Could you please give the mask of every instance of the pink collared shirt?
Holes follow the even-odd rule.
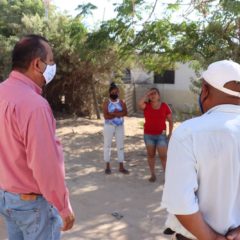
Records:
[[[38,193],[43,195],[45,199],[54,205],[58,209],[61,216],[65,217],[73,212],[70,203],[68,190],[65,184],[65,176],[63,152],[60,143],[55,134],[56,124],[50,107],[48,103],[41,95],[42,90],[30,79],[23,74],[17,71],[12,71],[8,79],[0,84],[0,180],[0,188],[7,191],[15,193]]]

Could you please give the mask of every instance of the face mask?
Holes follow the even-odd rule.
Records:
[[[110,98],[114,100],[116,100],[118,98],[118,94],[110,94]]]
[[[43,73],[44,79],[45,77],[46,84],[47,84],[52,81],[56,73],[56,64],[50,65],[46,64],[47,66],[44,72]]]
[[[199,108],[202,114],[204,113],[202,104],[201,100],[201,96],[200,94],[198,100]]]
[[[198,101],[199,107],[202,114],[204,113],[203,106],[201,100],[201,92],[198,99]]]

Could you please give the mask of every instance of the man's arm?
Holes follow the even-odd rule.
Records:
[[[63,222],[62,230],[65,231],[71,228],[74,222],[74,216],[69,198],[69,193],[65,181],[64,159],[61,145],[55,135],[55,122],[50,107],[39,107],[32,112],[27,121],[22,131],[23,131],[24,144],[26,148],[27,162],[30,169],[32,170],[33,176],[38,186],[40,192],[45,198],[49,202],[57,208],[62,218]]]
[[[193,214],[187,215],[176,215],[177,218],[184,227],[190,232],[199,240],[225,240],[227,239],[223,236],[217,233],[212,229],[210,227],[204,220],[201,213],[198,210],[198,212]]]
[[[198,189],[197,163],[193,151],[191,136],[187,131],[179,131],[179,127],[170,139],[168,151],[168,156],[165,179],[165,183],[162,202],[163,206],[167,208],[168,212],[175,215],[183,226],[199,240],[226,240],[226,238],[217,233],[208,226],[201,214],[196,193]]]

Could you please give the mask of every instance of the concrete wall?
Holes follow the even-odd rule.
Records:
[[[136,112],[136,108],[135,103],[136,105],[136,99],[135,95],[134,86],[133,84],[125,84],[125,90],[124,88],[125,92],[124,94],[125,96],[125,100],[128,111],[128,116],[130,116],[134,113]]]
[[[173,106],[177,109],[184,111],[193,108],[197,103],[197,96],[190,91],[191,79],[196,77],[194,72],[189,66],[189,64],[179,64],[175,71],[175,83],[173,84],[156,84],[162,95],[162,98],[167,102]]]
[[[132,90],[126,90],[125,93],[128,97],[128,104],[132,110],[136,110],[135,106],[137,105],[137,102],[141,96],[143,96],[146,91],[152,87],[157,87],[160,91],[161,96],[162,100],[166,102],[171,105],[174,110],[179,111],[191,111],[191,109],[194,109],[197,103],[197,96],[190,91],[189,87],[191,83],[191,78],[195,78],[195,73],[189,66],[189,64],[179,64],[175,70],[175,84],[154,84],[154,78],[153,73],[145,73],[142,69],[138,68],[131,70],[132,83],[125,85],[132,85],[131,89],[129,86],[127,88]],[[130,99],[130,95],[133,94]],[[131,101],[132,98],[132,104],[130,103]]]
[[[153,72],[148,72],[150,73],[145,72],[142,68],[133,68],[135,69],[131,69],[131,80],[132,78],[131,82],[133,83],[140,84],[149,84],[153,83],[154,76]]]

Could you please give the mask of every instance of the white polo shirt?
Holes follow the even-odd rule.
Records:
[[[234,228],[240,225],[240,106],[236,105],[224,104],[213,108],[201,116],[184,122],[174,131],[169,144],[165,183],[162,201],[162,206],[167,208],[167,211],[172,214],[188,215],[195,213],[200,210],[206,222],[216,231],[221,234],[225,234],[229,229]],[[178,232],[191,238],[191,234],[186,234],[186,230],[181,227],[180,223],[177,221],[173,224]],[[169,220],[174,222],[176,220]]]

